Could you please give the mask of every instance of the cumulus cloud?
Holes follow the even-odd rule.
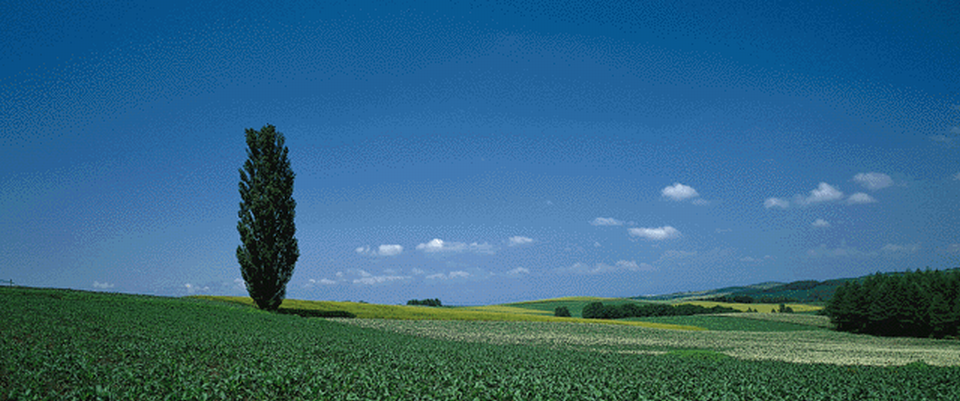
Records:
[[[891,177],[882,173],[871,172],[867,173],[860,173],[854,176],[853,180],[868,190],[879,190],[893,185],[893,181]]]
[[[313,279],[309,279],[307,283],[302,287],[307,288],[312,288],[319,284],[322,285],[334,285],[338,283],[337,281],[331,280],[329,279],[323,278],[319,280]]]
[[[527,237],[519,236],[514,236],[509,238],[509,246],[517,246],[532,243],[533,239]]]
[[[518,267],[513,269],[512,269],[507,272],[508,275],[520,275],[529,274],[530,270],[526,268],[522,267]]]
[[[598,217],[589,223],[595,226],[618,226],[623,225],[623,222],[612,217],[608,218]]]
[[[779,198],[772,197],[767,199],[766,199],[764,203],[764,207],[768,209],[776,207],[783,209],[789,208],[789,201]]]
[[[355,249],[358,254],[362,254],[374,256],[394,256],[402,253],[403,249],[401,245],[386,244],[382,244],[377,249],[373,249],[369,246],[362,246]]]
[[[487,243],[480,244],[476,242],[468,244],[457,242],[446,242],[438,238],[436,238],[428,242],[417,245],[416,249],[424,252],[431,253],[449,252],[452,253],[464,252],[468,251],[480,254],[490,254],[494,253],[494,247]]]
[[[843,193],[834,187],[824,182],[821,182],[816,189],[810,191],[810,195],[803,199],[804,203],[808,204],[838,200],[843,197]]]
[[[641,237],[650,240],[662,240],[680,238],[680,232],[671,226],[663,226],[665,227],[651,228],[631,228],[628,230],[631,235]]]
[[[859,192],[850,196],[847,200],[847,204],[865,204],[878,202],[866,193]]]
[[[663,196],[671,199],[675,201],[681,201],[686,199],[698,197],[699,195],[695,189],[689,186],[684,185],[679,183],[674,183],[674,185],[663,188],[661,192]]]
[[[380,256],[392,256],[400,254],[402,252],[403,248],[401,245],[387,244],[385,245],[380,245],[378,253]]]
[[[820,228],[826,228],[830,227],[830,223],[825,220],[817,218],[812,224],[812,226]]]
[[[901,245],[888,243],[881,248],[881,251],[888,253],[916,253],[920,248],[920,243],[914,244]]]
[[[446,274],[440,273],[428,275],[424,278],[434,280],[445,280],[462,278],[466,278],[471,276],[471,274],[465,271],[453,271]]]
[[[211,290],[209,286],[204,286],[202,287],[188,283],[185,283],[184,286],[188,294],[191,294],[199,292],[207,291]]]
[[[644,271],[651,271],[656,270],[654,266],[643,262],[639,264],[634,261],[618,260],[615,264],[611,265],[603,263],[598,263],[592,266],[584,263],[577,262],[570,266],[562,267],[556,270],[560,273],[592,275],[622,271],[631,271],[635,272]]]
[[[368,285],[372,285],[392,282],[406,280],[412,278],[409,276],[387,275],[381,275],[375,276],[367,274],[368,275],[355,279],[352,282],[355,284]]]
[[[103,289],[107,289],[112,288],[116,285],[110,283],[104,282],[103,283],[96,281],[94,281],[92,285],[94,288]]]
[[[425,271],[421,269],[417,268],[414,268],[410,271],[415,275],[421,275],[425,274]]]

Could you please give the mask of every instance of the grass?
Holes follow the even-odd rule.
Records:
[[[773,334],[666,330],[632,326],[554,322],[455,321],[360,319],[329,320],[268,313],[240,305],[194,298],[172,298],[15,287],[1,287],[0,302],[0,400],[179,399],[266,400],[448,399],[485,400],[551,399],[560,400],[676,400],[865,399],[886,400],[960,399],[960,368],[938,366],[944,356],[956,358],[958,344],[927,339],[897,344],[884,340],[875,345],[895,353],[914,348],[928,351],[926,357],[887,367],[832,364],[802,364],[731,356],[731,345],[704,345],[704,337],[736,335],[763,342],[762,349],[860,344],[862,337],[822,330]],[[818,344],[796,335],[826,335]],[[643,348],[660,354],[633,352]],[[407,335],[390,327],[411,331]]]
[[[328,311],[340,310],[354,313],[357,318],[370,319],[425,320],[509,321],[567,322],[589,324],[593,323],[600,324],[626,325],[675,330],[704,330],[703,328],[692,326],[650,322],[553,317],[551,314],[545,314],[508,306],[439,308],[435,307],[417,306],[385,305],[349,302],[292,300],[288,299],[281,304],[281,308],[289,308]],[[250,297],[205,296],[192,296],[192,298],[238,304],[253,307],[254,303]]]

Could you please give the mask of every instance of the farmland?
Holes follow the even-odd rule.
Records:
[[[554,321],[504,321],[364,319],[320,319],[267,313],[239,304],[192,298],[172,298],[9,287],[0,290],[0,400],[69,399],[464,399],[676,400],[699,399],[769,400],[886,399],[890,400],[960,399],[960,343],[945,340],[873,338],[823,330],[769,332],[665,330],[648,327]]]

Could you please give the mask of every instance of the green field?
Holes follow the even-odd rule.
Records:
[[[235,400],[357,399],[570,400],[806,400],[887,399],[891,400],[960,399],[960,345],[957,341],[875,338],[821,330],[770,332],[668,330],[635,326],[562,322],[365,319],[320,319],[267,313],[242,305],[191,298],[171,298],[4,286],[0,293],[0,400],[65,399],[212,399]],[[785,360],[810,361],[819,359],[826,363],[792,363]]]

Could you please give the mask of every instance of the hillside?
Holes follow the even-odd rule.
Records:
[[[752,285],[727,287],[711,290],[683,292],[659,295],[630,297],[633,299],[647,301],[671,301],[669,302],[700,300],[723,296],[733,297],[738,296],[748,296],[756,299],[771,298],[789,298],[798,303],[820,303],[828,301],[838,287],[849,281],[855,281],[862,282],[867,276],[833,279],[824,281],[804,280],[787,283],[773,282],[766,282]],[[960,268],[952,268],[940,270],[944,271],[952,271]],[[886,274],[903,274],[900,272],[891,272]]]

